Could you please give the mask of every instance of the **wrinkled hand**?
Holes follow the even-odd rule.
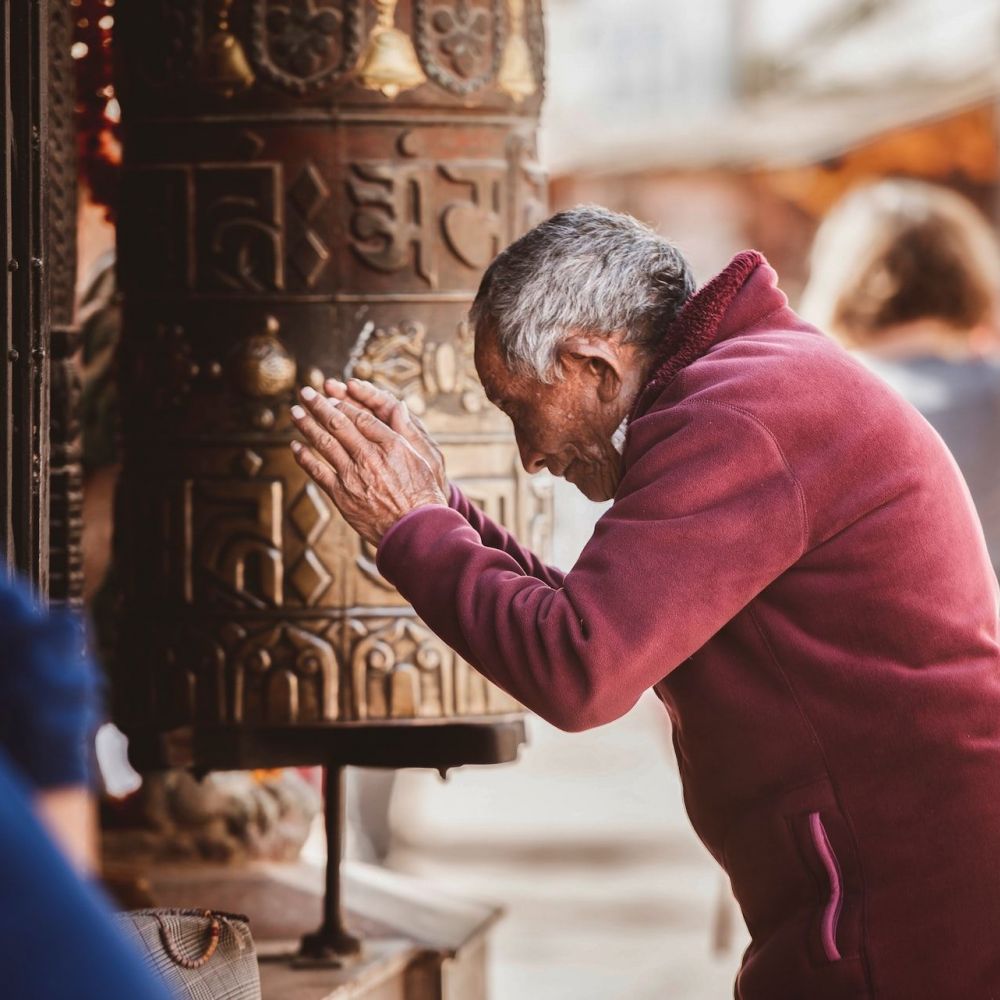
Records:
[[[434,474],[439,487],[446,497],[450,494],[443,453],[429,434],[420,419],[412,414],[404,401],[368,382],[352,379],[345,383],[331,378],[326,380],[324,387],[327,395],[340,401],[348,400],[369,411],[407,441],[427,463]]]
[[[311,447],[292,441],[292,449],[299,465],[329,495],[346,521],[366,540],[377,547],[384,533],[407,513],[422,506],[447,504],[447,499],[428,464],[404,438],[370,411],[356,406],[346,400],[328,399],[307,387],[300,392],[304,406],[292,406],[292,419]]]

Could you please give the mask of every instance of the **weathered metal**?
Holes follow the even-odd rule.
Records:
[[[47,228],[48,179],[44,164],[48,133],[48,2],[3,4],[0,10],[0,66],[0,120],[3,132],[0,153],[0,235],[3,241],[1,266],[5,289],[0,297],[3,375],[0,379],[0,400],[3,441],[0,504],[3,510],[2,547],[4,561],[34,584],[43,594],[47,591],[49,566],[48,508],[49,500],[49,250],[52,245]]]
[[[479,720],[507,725],[515,705],[433,636],[376,570],[372,548],[362,544],[291,459],[289,409],[297,385],[319,385],[325,375],[366,377],[405,398],[444,446],[450,473],[476,502],[543,549],[549,521],[546,487],[522,474],[505,417],[487,404],[473,369],[471,335],[462,321],[483,269],[493,255],[545,213],[545,183],[535,158],[535,127],[544,79],[540,0],[234,0],[119,0],[115,11],[125,149],[118,258],[126,327],[120,356],[125,460],[116,513],[116,558],[123,584],[122,636],[115,681],[119,720],[137,738],[193,726],[192,747],[220,746],[225,732],[299,729],[314,756],[328,727],[423,727]],[[346,732],[336,759],[351,764]],[[398,740],[399,759],[384,763],[408,764],[405,740]]]

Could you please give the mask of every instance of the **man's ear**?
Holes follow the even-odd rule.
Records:
[[[576,369],[584,379],[592,381],[599,399],[606,403],[614,401],[622,390],[624,382],[625,353],[622,349],[623,335],[616,333],[607,338],[602,338],[583,334],[570,336],[560,345],[559,360],[565,371]]]

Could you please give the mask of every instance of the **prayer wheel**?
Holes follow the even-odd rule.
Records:
[[[510,739],[476,744],[476,733],[517,719],[517,706],[433,635],[378,573],[372,549],[359,540],[292,460],[289,409],[298,388],[330,376],[366,378],[405,399],[443,446],[451,478],[488,512],[544,552],[551,517],[547,485],[523,474],[506,417],[486,402],[473,366],[471,332],[463,321],[483,270],[496,253],[545,215],[545,178],[535,158],[535,132],[543,85],[544,43],[541,0],[118,0],[115,19],[124,162],[119,218],[119,278],[125,318],[120,363],[124,461],[116,508],[116,562],[123,598],[114,685],[119,724],[167,763],[244,767],[306,762],[320,745],[340,763],[455,763],[511,757]],[[470,737],[469,750],[427,751],[439,725]],[[185,757],[166,737],[180,731],[196,741]]]

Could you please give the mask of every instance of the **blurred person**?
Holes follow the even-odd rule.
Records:
[[[76,869],[93,865],[95,824],[90,788],[91,744],[97,718],[97,673],[85,655],[81,623],[66,614],[47,614],[38,608],[24,589],[6,579],[0,583],[0,969],[0,995],[15,1000],[168,1000],[167,991],[146,968],[141,957],[115,926],[107,903],[94,887],[83,881]]]
[[[856,351],[859,358],[918,409],[943,438],[961,468],[981,519],[995,572],[1000,572],[1000,319],[1000,252],[993,232],[975,207],[953,191],[916,181],[888,180],[854,190],[833,208],[818,231],[811,255],[811,276],[800,307],[803,315]]]
[[[621,717],[652,686],[670,717],[687,810],[696,831],[730,878],[752,938],[735,986],[741,1000],[871,997],[941,1000],[1000,996],[1000,795],[1000,637],[998,587],[968,491],[941,440],[915,410],[834,341],[792,313],[770,266],[757,251],[743,252],[697,293],[686,258],[670,243],[628,216],[584,206],[546,220],[497,256],[485,274],[469,317],[475,330],[475,364],[487,396],[510,417],[525,470],[563,476],[591,499],[614,501],[569,573],[547,566],[449,484],[439,451],[402,404],[367,384],[327,382],[325,395],[305,387],[291,414],[307,443],[291,442],[298,462],[377,552],[378,568],[448,645],[527,707],[564,730],[585,730]]]

